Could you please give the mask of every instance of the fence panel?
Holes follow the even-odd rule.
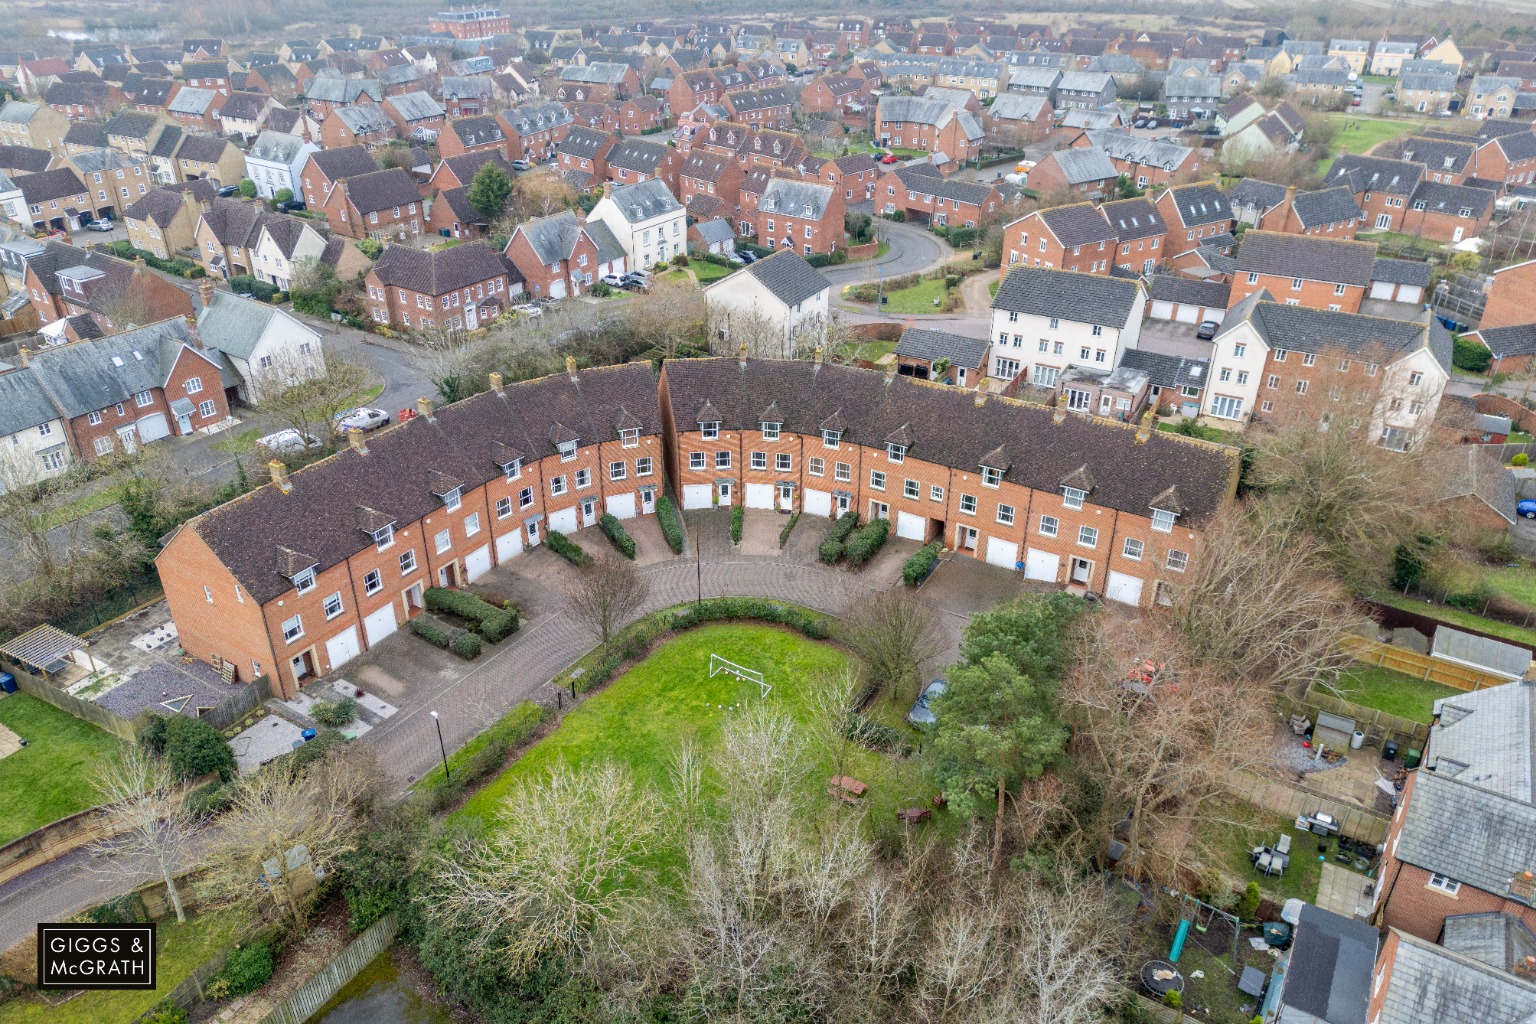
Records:
[[[20,690],[78,718],[86,721],[129,742],[136,742],[145,723],[139,718],[131,719],[125,718],[99,705],[75,697],[49,684],[44,680],[17,666],[7,663],[5,670],[14,676],[15,682]]]
[[[273,696],[269,676],[263,675],[242,687],[211,710],[199,716],[201,720],[206,722],[214,728],[221,730],[239,721],[262,705]]]
[[[1429,729],[1425,724],[1353,703],[1320,691],[1314,684],[1299,703],[1299,710],[1315,721],[1318,711],[1324,711],[1355,720],[1359,730],[1366,733],[1366,746],[1380,747],[1385,740],[1395,740],[1400,746],[1422,750],[1428,739]]]
[[[1346,637],[1342,645],[1347,653],[1355,660],[1385,668],[1421,679],[1443,684],[1458,689],[1472,691],[1487,687],[1503,685],[1511,681],[1509,677],[1489,672],[1359,637]]]
[[[1320,811],[1331,814],[1339,824],[1341,835],[1378,845],[1385,839],[1390,818],[1386,815],[1358,807],[1301,787],[1266,779],[1244,772],[1235,772],[1228,777],[1226,788],[1229,793],[1261,808],[1290,819]]]
[[[277,1006],[262,1020],[260,1024],[303,1024],[338,991],[354,978],[392,942],[399,929],[398,914],[391,913],[380,919],[355,940],[330,964]]]

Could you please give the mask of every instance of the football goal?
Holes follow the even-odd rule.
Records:
[[[764,681],[762,672],[750,669],[717,654],[711,654],[709,675],[710,679],[722,673],[731,675],[746,681],[756,683],[760,690],[760,697],[766,697],[773,687]]]

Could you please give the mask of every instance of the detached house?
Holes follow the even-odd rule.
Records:
[[[324,212],[333,232],[351,238],[395,239],[420,236],[424,220],[417,186],[408,173],[399,167],[336,180],[334,187],[317,208]]]
[[[611,183],[604,184],[604,196],[588,215],[589,222],[598,221],[606,225],[625,251],[628,267],[649,268],[687,252],[685,209],[659,179],[650,179],[636,184],[614,188]]]
[[[807,256],[819,253],[829,253],[844,245],[844,198],[830,186],[775,177],[769,184],[758,203],[755,222],[756,235],[767,248],[787,248],[803,252]]]
[[[876,135],[882,146],[920,150],[933,155],[940,169],[947,169],[979,156],[985,137],[985,129],[977,116],[944,100],[921,97],[882,96],[877,104]]]
[[[724,341],[730,341],[733,327],[754,339],[761,352],[788,358],[824,343],[830,314],[830,282],[793,249],[782,249],[704,287],[710,332]]]
[[[270,131],[263,131],[256,138],[246,156],[246,175],[256,184],[258,197],[271,200],[281,189],[287,189],[296,197],[303,198],[302,171],[310,155],[320,151],[320,147],[302,137]]]
[[[1000,214],[1003,206],[1002,196],[992,185],[941,176],[930,164],[892,169],[875,181],[873,190],[877,209],[886,214],[902,210],[906,219],[935,227],[962,226],[972,228],[989,223]]]
[[[1021,266],[1008,271],[993,302],[990,376],[1006,382],[1018,379],[1042,388],[1055,389],[1062,372],[1073,365],[1106,375],[1119,364],[1122,353],[1137,347],[1147,297],[1139,281]]]
[[[471,241],[452,248],[429,252],[399,245],[388,246],[364,279],[370,315],[375,322],[406,330],[461,329],[472,330],[497,318],[509,302],[509,280],[506,266],[499,254],[480,241]]]
[[[320,333],[279,307],[216,289],[206,278],[201,284],[202,309],[197,319],[197,332],[206,348],[218,351],[231,363],[239,380],[236,391],[240,400],[248,405],[258,406],[269,391],[284,388],[322,376],[326,369]]]
[[[525,288],[531,296],[557,299],[584,294],[593,283],[608,275],[621,275],[626,272],[626,251],[603,221],[582,221],[570,210],[558,214],[525,222],[517,226],[507,244],[505,257],[522,277]]]
[[[1007,259],[998,279],[1004,280],[1012,269],[1023,266],[1075,271],[1079,273],[1108,275],[1115,262],[1118,231],[1094,204],[1083,202],[1037,210],[1005,226],[1003,246]]]
[[[326,117],[321,126],[321,140],[324,150],[336,150],[360,145],[373,150],[398,138],[399,131],[396,123],[381,104],[370,103],[339,108]]]
[[[303,201],[310,210],[320,210],[328,199],[338,180],[345,178],[354,178],[380,170],[378,164],[363,146],[352,146],[342,149],[318,151],[311,154],[303,166],[301,176]]]

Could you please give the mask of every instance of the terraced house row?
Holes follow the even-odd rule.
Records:
[[[246,680],[270,673],[276,690],[290,695],[307,676],[327,674],[393,633],[422,610],[425,588],[462,586],[541,543],[549,530],[576,531],[606,512],[622,519],[651,514],[666,481],[688,509],[735,504],[828,517],[848,510],[891,519],[898,537],[943,541],[966,555],[1133,605],[1167,604],[1199,553],[1201,531],[1236,489],[1237,450],[870,370],[807,361],[711,358],[668,362],[658,380],[646,363],[589,369],[508,385],[493,373],[490,391],[437,411],[423,398],[420,415],[366,437],[357,433],[340,452],[294,473],[274,462],[271,483],[183,524],[167,542],[156,562],[185,650]]]

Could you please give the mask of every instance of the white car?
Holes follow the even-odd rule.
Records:
[[[337,433],[344,434],[355,428],[366,432],[375,430],[389,424],[391,419],[388,413],[381,409],[369,407],[360,407],[339,412],[334,418],[334,426]]]
[[[622,279],[619,275],[609,274],[601,278],[602,283],[611,287],[622,288]]]
[[[288,454],[301,453],[307,448],[311,449],[321,447],[321,441],[312,435],[291,428],[287,428],[262,437],[257,441],[257,445],[265,448],[274,453]]]
[[[113,231],[114,227],[111,221],[104,219],[97,219],[85,224],[86,231],[109,233]]]
[[[536,318],[541,317],[544,313],[542,307],[534,303],[525,303],[512,306],[514,312]]]

